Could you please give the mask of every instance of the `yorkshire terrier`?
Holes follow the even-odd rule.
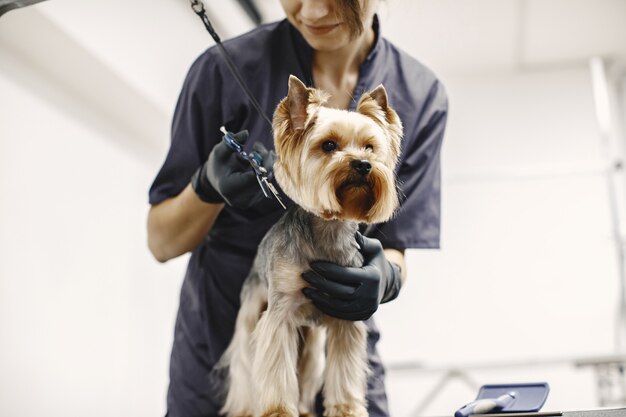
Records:
[[[367,330],[365,323],[337,319],[321,313],[300,291],[307,285],[300,275],[309,269],[309,262],[323,260],[346,266],[362,266],[364,261],[355,238],[359,223],[378,223],[390,219],[399,204],[394,170],[400,153],[402,125],[396,112],[389,106],[387,94],[382,85],[362,95],[354,112],[324,107],[329,95],[319,89],[307,88],[296,76],[290,76],[288,95],[278,105],[273,118],[274,141],[277,159],[274,165],[274,176],[284,193],[295,203],[269,231],[260,244],[252,269],[242,288],[240,310],[237,317],[234,336],[219,364],[228,368],[227,394],[221,412],[229,417],[286,417],[313,416],[315,397],[323,385],[324,417],[367,417],[366,394],[368,372]]]

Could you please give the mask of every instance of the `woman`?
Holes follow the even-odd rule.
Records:
[[[370,317],[380,304],[396,297],[406,272],[403,253],[405,248],[430,248],[439,246],[440,182],[440,151],[447,115],[447,99],[443,87],[429,70],[381,37],[376,14],[377,0],[280,0],[288,19],[265,25],[224,44],[268,118],[287,91],[287,79],[291,73],[311,86],[325,90],[331,94],[330,107],[353,109],[362,93],[382,83],[388,92],[389,100],[404,124],[403,149],[397,175],[402,193],[401,208],[394,220],[368,228],[364,233],[381,249],[367,271],[376,271],[370,291],[360,292],[357,300],[351,295],[354,289],[341,283],[361,279],[363,271],[326,264],[312,266],[313,271],[302,276],[312,286],[305,293],[319,309],[336,317],[351,320],[368,320],[370,364],[374,370],[368,384],[368,404],[370,416],[388,416],[382,368],[375,346],[379,334]],[[216,416],[220,407],[220,381],[212,369],[230,341],[239,304],[239,293],[261,239],[283,212],[276,201],[264,199],[253,175],[221,142],[220,125],[234,132],[249,131],[246,150],[254,146],[263,155],[267,167],[271,168],[273,142],[270,129],[266,122],[249,104],[216,48],[209,48],[191,67],[180,95],[173,121],[171,149],[149,192],[151,208],[148,219],[148,244],[154,256],[162,262],[192,251],[182,288],[170,366],[170,383],[167,400],[169,416]],[[244,142],[247,135],[240,133],[238,138]]]

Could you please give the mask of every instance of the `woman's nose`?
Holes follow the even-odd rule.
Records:
[[[323,0],[302,0],[302,5],[300,10],[300,14],[303,19],[306,22],[312,23],[323,18],[329,14],[330,8],[329,1]]]

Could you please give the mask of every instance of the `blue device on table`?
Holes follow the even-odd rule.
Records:
[[[502,411],[505,408],[514,402],[517,394],[515,391],[511,391],[496,398],[491,398],[479,399],[465,405],[455,412],[455,417],[467,417],[476,414],[483,414]]]
[[[534,412],[539,411],[546,401],[549,390],[548,383],[542,382],[540,383],[508,384],[490,385],[485,385],[480,388],[477,398],[473,401],[465,405],[455,412],[455,417],[466,417],[477,414],[502,413],[517,413]]]

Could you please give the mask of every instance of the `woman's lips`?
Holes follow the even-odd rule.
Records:
[[[328,33],[332,31],[339,26],[339,24],[323,25],[318,25],[314,26],[308,25],[305,24],[304,26],[310,34],[318,36],[327,34]]]

